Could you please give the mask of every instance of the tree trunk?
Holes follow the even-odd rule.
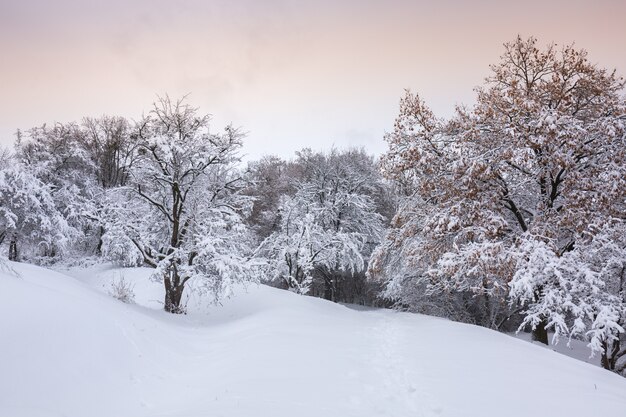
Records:
[[[164,310],[170,313],[177,314],[181,314],[185,313],[185,309],[181,304],[182,296],[184,289],[185,280],[182,280],[175,265],[172,265],[166,273],[164,280],[165,293]]]
[[[336,296],[335,279],[331,276],[324,274],[324,282],[325,286],[324,297],[327,300],[331,301],[336,302]]]
[[[549,346],[548,338],[547,325],[547,321],[545,317],[542,317],[540,322],[532,329],[531,340],[539,342]],[[535,297],[535,301],[538,302],[540,301],[543,295],[543,287],[539,286],[535,291],[534,295]]]
[[[615,370],[617,360],[619,359],[620,344],[620,340],[616,340],[609,343],[603,340],[602,345],[604,351],[601,356],[601,366],[605,369],[613,371]]]
[[[548,322],[544,319],[542,319],[540,323],[533,329],[532,328],[532,333],[531,337],[533,341],[537,341],[547,345],[549,344],[548,337],[548,332],[546,327]]]
[[[175,314],[181,314],[186,313],[184,309],[181,305],[182,296],[184,288],[184,285],[168,285],[166,282],[165,287],[165,292],[164,311]]]
[[[16,236],[13,235],[10,241],[9,246],[9,250],[8,259],[11,261],[18,261],[19,256],[18,253],[17,244],[17,240]]]
[[[96,254],[98,255],[102,255],[103,238],[102,240],[102,238],[105,232],[105,230],[103,226],[100,226],[99,229],[99,234],[98,243],[96,249]]]

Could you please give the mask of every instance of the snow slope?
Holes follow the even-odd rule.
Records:
[[[191,299],[189,316],[172,316],[150,307],[159,308],[160,286],[145,279],[151,271],[143,269],[123,270],[126,279],[137,282],[137,301],[145,306],[123,304],[105,293],[106,283],[120,271],[107,268],[68,272],[81,280],[34,266],[11,264],[20,277],[0,271],[0,386],[0,416],[153,417],[250,416],[412,416],[626,416],[626,379],[535,345],[481,328],[428,317],[383,310],[357,311],[347,307],[262,286],[239,290],[221,306],[200,311],[198,298]]]

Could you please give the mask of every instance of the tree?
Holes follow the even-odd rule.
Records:
[[[122,117],[114,117],[104,116],[100,118],[85,118],[76,130],[76,146],[82,149],[92,168],[91,173],[94,191],[89,194],[89,208],[87,218],[92,220],[88,225],[97,236],[97,243],[95,247],[96,254],[100,255],[102,250],[103,242],[102,238],[105,233],[103,218],[108,210],[107,204],[116,204],[110,201],[108,190],[116,187],[125,186],[129,180],[131,167],[137,155],[138,141],[137,135],[133,134],[133,127],[129,121]]]
[[[96,199],[99,193],[99,189],[95,174],[96,168],[87,150],[82,147],[80,139],[82,132],[79,125],[72,123],[56,123],[51,126],[45,125],[28,130],[27,135],[20,134],[15,147],[16,156],[24,167],[48,187],[57,210],[62,213],[69,225],[78,232],[66,248],[66,252],[78,250],[80,254],[93,253],[94,230],[97,230]],[[47,257],[53,260],[58,253],[56,245],[52,244],[47,249]]]
[[[295,192],[295,183],[296,167],[294,163],[288,162],[277,156],[264,156],[260,160],[249,162],[246,173],[247,185],[245,194],[253,198],[253,208],[248,221],[260,242],[277,230],[280,221],[279,208],[281,204],[281,198],[286,195],[293,196]]]
[[[61,250],[65,247],[70,239],[76,237],[78,231],[70,226],[62,214],[57,209],[49,186],[41,181],[24,166],[14,159],[5,155],[0,162],[0,245],[8,238],[9,245],[8,258],[12,261],[20,261],[20,242],[34,249],[46,252],[51,246]]]
[[[250,210],[251,200],[241,194],[242,182],[235,166],[243,138],[236,128],[227,127],[222,135],[209,133],[209,116],[202,115],[181,100],[174,102],[166,97],[160,99],[138,128],[138,155],[131,171],[130,185],[114,192],[122,201],[114,206],[104,237],[106,254],[113,252],[111,245],[117,245],[120,238],[132,243],[135,249],[129,256],[139,254],[143,263],[155,269],[154,276],[165,284],[164,310],[173,313],[185,312],[181,303],[184,289],[188,281],[195,279],[203,289],[218,297],[234,283],[252,279],[252,262],[249,258],[250,236],[241,218]]]
[[[298,172],[293,189],[297,190],[294,195],[283,197],[279,211],[280,218],[277,229],[261,244],[259,253],[269,259],[268,271],[274,280],[282,281],[285,285],[299,293],[308,293],[316,275],[322,279],[325,299],[338,301],[338,282],[345,273],[353,274],[364,269],[368,254],[368,246],[378,241],[382,232],[384,219],[377,211],[376,201],[371,197],[382,187],[371,158],[361,151],[332,152],[328,154],[317,154],[305,149],[298,154],[298,158],[294,165],[293,172]]]
[[[471,108],[460,108],[450,121],[438,120],[418,96],[407,92],[400,105],[400,112],[393,132],[387,135],[389,150],[382,160],[385,175],[393,179],[411,179],[415,194],[407,199],[394,221],[386,243],[377,250],[370,274],[386,280],[389,293],[402,297],[407,277],[434,294],[468,291],[485,300],[486,319],[482,324],[495,328],[512,314],[505,302],[515,311],[523,310],[523,325],[530,325],[535,339],[547,344],[547,328],[553,329],[556,335],[581,336],[587,329],[593,350],[600,350],[601,340],[620,330],[617,322],[607,319],[623,308],[623,303],[611,291],[607,276],[601,272],[601,251],[590,251],[608,233],[602,225],[621,228],[625,219],[626,165],[624,127],[625,104],[620,94],[625,82],[614,73],[589,63],[586,52],[568,46],[560,49],[552,45],[540,51],[534,38],[505,44],[505,52],[483,88],[477,89],[477,104]],[[392,247],[400,248],[407,256],[403,263],[404,272],[395,277],[389,275],[388,257]]]
[[[114,117],[104,116],[100,118],[85,118],[81,124],[77,136],[77,143],[87,154],[93,165],[94,173],[98,184],[104,189],[125,185],[128,181],[131,167],[136,156],[137,142],[131,123],[123,117]]]

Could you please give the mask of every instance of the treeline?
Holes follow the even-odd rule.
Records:
[[[371,305],[384,304],[506,331],[529,329],[534,339],[548,344],[548,336],[586,339],[593,352],[601,353],[603,367],[622,373],[625,368],[624,329],[626,310],[626,107],[623,78],[590,62],[585,51],[551,45],[541,50],[534,38],[511,41],[478,92],[474,107],[460,107],[448,121],[435,116],[419,96],[408,91],[401,100],[399,117],[385,138],[390,147],[379,162],[362,150],[299,151],[291,160],[268,156],[243,166],[239,157],[244,135],[231,126],[216,134],[209,130],[209,118],[182,101],[161,98],[146,117],[136,122],[110,117],[39,127],[19,135],[15,150],[0,158],[0,241],[11,259],[45,263],[90,257],[152,267],[165,289],[164,309],[183,313],[185,288],[191,285],[217,298],[238,282],[263,281],[283,288],[336,301]]]
[[[88,118],[79,123],[44,125],[20,134],[13,153],[4,155],[0,180],[4,218],[1,237],[9,249],[9,259],[46,264],[57,262],[79,262],[92,256],[131,266],[145,265],[156,269],[155,276],[164,282],[167,294],[164,304],[167,311],[183,312],[183,293],[187,282],[194,277],[197,285],[216,298],[237,281],[259,280],[300,293],[323,297],[333,301],[371,305],[386,303],[378,297],[380,285],[365,279],[369,255],[381,241],[385,227],[395,212],[396,199],[392,183],[384,180],[373,157],[358,149],[315,152],[305,148],[288,161],[272,155],[244,165],[239,158],[244,136],[230,125],[220,134],[209,134],[209,117],[183,101],[161,98],[145,118],[135,123],[121,117]]]

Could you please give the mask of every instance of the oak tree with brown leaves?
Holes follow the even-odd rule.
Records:
[[[572,46],[539,48],[535,38],[518,39],[504,45],[504,53],[483,86],[477,89],[477,103],[471,107],[459,107],[450,121],[437,118],[419,96],[408,91],[400,103],[400,112],[392,132],[385,137],[390,146],[381,163],[386,177],[405,182],[409,178],[413,193],[397,213],[384,243],[376,250],[368,274],[386,282],[386,295],[406,304],[424,302],[429,296],[436,297],[464,292],[484,301],[482,324],[497,329],[513,312],[522,311],[521,327],[531,327],[534,339],[548,344],[548,328],[560,335],[587,337],[594,351],[606,352],[624,333],[625,304],[622,292],[626,263],[624,235],[626,216],[626,105],[622,94],[625,81],[614,73],[591,63],[586,52]]]

